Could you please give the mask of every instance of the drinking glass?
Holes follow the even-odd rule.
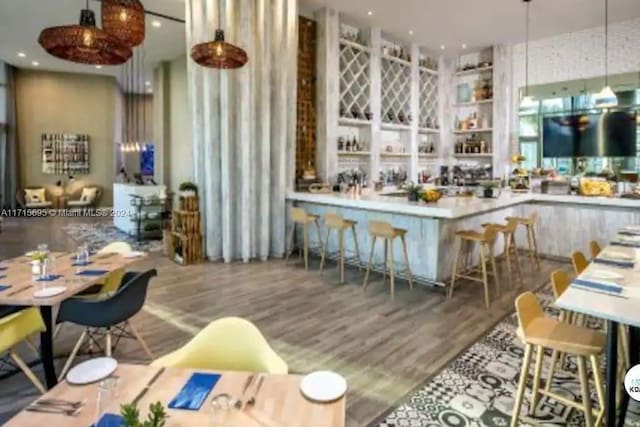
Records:
[[[233,399],[227,393],[214,396],[211,402],[211,409],[213,425],[215,427],[220,427],[225,426],[231,417],[232,411],[234,408],[234,404]]]
[[[103,415],[110,412],[117,411],[119,407],[118,403],[119,393],[119,378],[114,376],[115,377],[109,377],[101,381],[98,385],[98,392],[96,404],[96,423],[101,419]]]
[[[48,244],[44,243],[37,245],[37,251],[40,253],[49,253]]]

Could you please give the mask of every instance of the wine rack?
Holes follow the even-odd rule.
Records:
[[[433,130],[434,132],[438,127],[438,76],[436,72],[426,68],[420,67],[419,69],[420,81],[420,112],[419,127],[426,132]]]
[[[372,118],[370,104],[370,87],[371,83],[370,72],[370,68],[371,52],[369,48],[352,41],[340,39],[340,119],[346,122],[350,121],[357,122],[369,122]]]
[[[401,127],[409,126],[412,119],[411,112],[411,67],[409,62],[392,56],[382,56],[381,78],[381,86],[382,90],[381,105],[381,115],[383,124],[394,125]]]

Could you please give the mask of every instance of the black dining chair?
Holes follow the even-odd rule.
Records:
[[[73,298],[65,301],[61,304],[56,323],[68,322],[85,327],[85,329],[76,343],[60,375],[60,379],[64,378],[85,340],[89,337],[90,343],[100,346],[98,340],[105,337],[105,355],[110,358],[112,351],[112,335],[118,338],[131,338],[137,340],[149,358],[153,360],[154,356],[140,334],[133,326],[129,320],[141,310],[145,302],[149,283],[152,277],[158,276],[155,268],[142,273],[127,273],[123,279],[123,283],[115,294],[105,299],[100,300]]]

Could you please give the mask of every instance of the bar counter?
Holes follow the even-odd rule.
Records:
[[[605,197],[590,197],[563,195],[503,193],[500,197],[493,199],[483,199],[475,197],[445,197],[436,203],[409,202],[406,197],[377,193],[368,193],[358,196],[337,193],[321,194],[290,192],[287,197],[289,205],[304,207],[307,212],[322,216],[327,212],[333,212],[358,222],[357,231],[361,260],[368,260],[371,241],[368,232],[368,221],[373,220],[387,221],[396,227],[408,230],[407,241],[411,269],[417,281],[443,287],[451,275],[455,244],[455,231],[465,229],[482,230],[481,224],[490,222],[505,223],[505,216],[530,216],[535,210],[540,216],[537,231],[539,252],[543,255],[568,258],[572,251],[578,249],[588,253],[589,241],[596,240],[604,244],[625,224],[640,224],[640,200]],[[315,230],[309,230],[310,246],[319,246]],[[519,246],[525,246],[527,241],[524,230],[520,230],[517,240]],[[380,246],[373,256],[377,263],[383,263],[383,252]],[[337,238],[332,237],[329,242],[329,251],[336,251],[338,246]],[[348,236],[346,240],[347,249],[354,252],[354,245]],[[503,244],[500,237],[496,244],[496,253],[501,253]],[[325,231],[321,224],[323,237]]]

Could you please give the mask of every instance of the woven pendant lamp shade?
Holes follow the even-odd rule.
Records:
[[[243,66],[247,63],[248,59],[246,52],[242,49],[234,45],[228,43],[224,41],[224,31],[220,30],[216,30],[214,41],[199,44],[192,47],[191,56],[194,61],[200,65],[206,67],[220,69],[230,69],[239,68]]]
[[[102,0],[101,12],[102,18],[102,29],[106,32],[112,35],[131,48],[138,46],[145,40],[145,11],[142,3],[138,0]]]
[[[88,9],[82,9],[80,24],[47,28],[42,31],[38,40],[39,44],[50,54],[61,59],[73,62],[92,65],[118,65],[126,62],[132,55],[131,49],[114,37],[95,26],[95,13]]]

